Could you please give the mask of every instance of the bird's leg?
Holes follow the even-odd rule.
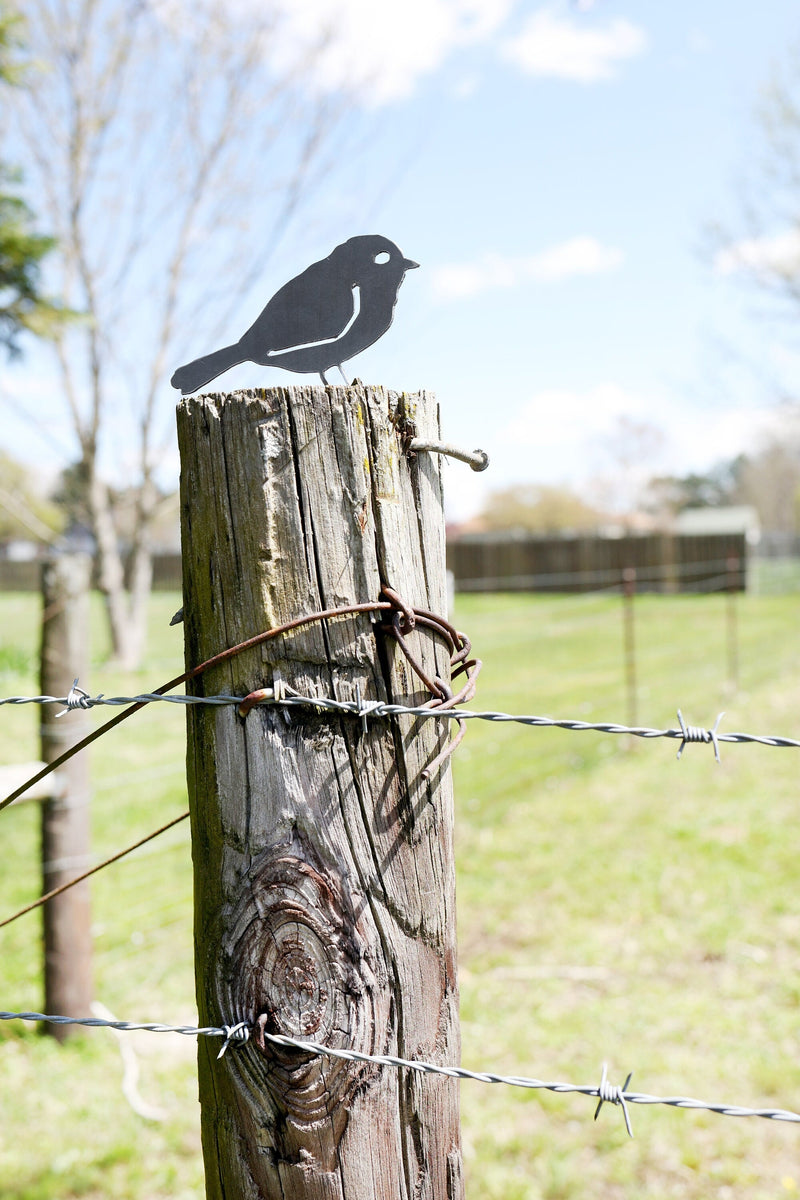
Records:
[[[339,371],[344,381],[346,387],[351,387],[350,382],[345,375],[342,368],[341,364],[337,364],[337,368]]]
[[[330,386],[326,378],[324,371],[319,372],[322,383],[325,387]]]

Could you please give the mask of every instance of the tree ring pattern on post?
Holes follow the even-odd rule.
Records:
[[[345,1130],[350,1102],[378,1071],[374,1065],[352,1063],[276,1046],[263,1037],[264,1031],[370,1053],[383,1053],[390,1031],[391,1003],[385,984],[386,974],[376,932],[366,901],[354,908],[356,898],[330,866],[323,866],[309,842],[295,829],[293,845],[282,844],[262,851],[244,880],[242,896],[221,948],[217,988],[220,1011],[254,1026],[249,1052],[226,1056],[239,1085],[263,1097],[265,1090],[270,1094],[281,1126],[291,1126],[294,1152],[305,1143],[304,1129],[311,1135],[321,1121],[331,1122],[338,1142]]]

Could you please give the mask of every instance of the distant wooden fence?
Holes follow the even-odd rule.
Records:
[[[660,534],[613,538],[589,537],[557,538],[532,538],[489,534],[467,536],[447,544],[447,562],[454,575],[456,591],[517,591],[586,592],[621,586],[623,570],[633,567],[636,571],[636,591],[675,592],[730,589],[728,562],[733,557],[740,561],[735,588],[742,591],[746,586],[748,547],[742,534],[697,536]],[[39,591],[41,563],[37,561],[19,562],[0,560],[0,591]],[[179,554],[158,554],[153,559],[153,590],[181,591],[181,562]]]
[[[495,534],[471,535],[449,542],[447,549],[448,568],[453,572],[456,591],[505,591],[584,592],[621,587],[623,571],[634,568],[637,590],[672,593],[714,590],[745,590],[747,572],[747,547],[744,534],[694,536],[663,534],[618,537],[528,537]]]

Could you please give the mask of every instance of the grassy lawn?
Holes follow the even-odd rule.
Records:
[[[582,1083],[598,1082],[603,1062],[617,1085],[633,1070],[632,1088],[653,1093],[800,1110],[800,837],[797,751],[723,744],[719,766],[709,746],[690,745],[678,763],[675,743],[473,722],[455,761],[463,1061],[466,1066]],[[193,1041],[170,1035],[125,1034],[138,1053],[141,1097],[165,1113],[159,1123],[136,1116],[124,1098],[118,1039],[110,1031],[86,1031],[61,1048],[26,1025],[0,1026],[0,1195],[9,1200],[180,1200],[203,1195]],[[799,1126],[632,1105],[635,1141],[628,1141],[620,1111],[606,1105],[595,1124],[591,1099],[466,1083],[461,1088],[468,1194],[473,1200],[607,1197],[772,1198],[800,1193]],[[735,692],[726,681],[725,597],[640,597],[636,608],[640,722],[674,727],[679,706],[690,723],[708,725],[725,708],[721,729],[800,736],[800,597],[763,594],[738,600],[740,679]],[[476,707],[591,719],[626,720],[620,603],[615,597],[458,597],[455,619],[485,662]],[[130,1020],[194,1022],[188,828],[183,825],[93,880],[96,997],[118,1016]],[[185,809],[183,710],[167,705],[149,708],[92,747],[94,853],[105,856]],[[177,596],[154,597],[149,662],[143,672],[124,676],[106,667],[103,636],[97,633],[90,690],[109,694],[149,689],[173,675],[182,660],[182,630],[168,627]],[[0,595],[0,694],[35,693],[38,609],[35,596]],[[4,854],[0,863],[0,915],[31,899],[38,891],[38,810],[27,804],[1,814]],[[40,920],[34,913],[0,933],[0,1008],[40,1007]],[[38,708],[0,710],[0,761],[37,757]]]

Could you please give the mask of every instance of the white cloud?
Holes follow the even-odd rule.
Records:
[[[717,252],[714,262],[714,269],[718,274],[727,276],[742,270],[747,270],[772,274],[794,274],[800,271],[800,230],[793,229],[767,236],[741,240]]]
[[[708,470],[716,463],[752,449],[763,436],[780,432],[782,415],[773,406],[746,405],[723,408],[702,407],[678,394],[655,395],[629,390],[610,380],[584,389],[552,388],[536,392],[516,410],[514,417],[496,431],[489,449],[496,478],[570,484],[580,488],[609,473],[612,461],[608,450],[618,441],[621,417],[661,430],[662,438],[635,474],[640,482],[655,472],[682,474]]]
[[[328,40],[314,60],[313,81],[323,92],[343,87],[357,92],[368,105],[377,106],[409,95],[422,77],[437,70],[454,50],[487,40],[503,24],[515,0],[406,0],[390,3],[380,0],[291,0],[285,11],[276,57],[300,60],[312,47],[318,46],[323,38]]]
[[[498,440],[515,446],[534,448],[549,458],[553,451],[569,448],[573,451],[589,439],[597,446],[597,439],[610,434],[620,416],[631,416],[639,420],[647,419],[650,406],[643,396],[629,392],[614,382],[606,382],[581,391],[560,388],[544,389],[534,394],[518,411],[512,420],[501,430]],[[563,473],[564,461],[558,467]]]
[[[647,45],[647,36],[641,28],[622,18],[617,18],[601,26],[559,15],[549,8],[541,8],[529,18],[518,35],[505,43],[504,55],[527,73],[538,76],[553,77],[588,83],[613,78],[620,62],[643,53]]]
[[[472,263],[442,265],[432,271],[431,277],[434,294],[442,299],[449,300],[470,297],[491,289],[513,287],[525,282],[552,283],[576,276],[596,274],[616,268],[623,261],[623,253],[619,249],[604,245],[591,236],[577,236],[534,255],[515,257],[487,254]]]

